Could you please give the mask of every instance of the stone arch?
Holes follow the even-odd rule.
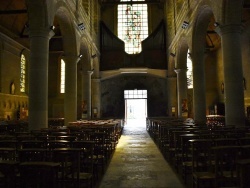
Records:
[[[214,15],[216,19],[216,23],[217,22],[222,25],[233,24],[237,24],[241,23],[242,15],[241,13],[242,11],[243,0],[219,0],[215,1],[211,1],[211,5],[214,11]]]
[[[213,12],[210,6],[206,5],[203,6],[199,8],[201,9],[197,12],[197,14],[194,25],[192,34],[192,38],[191,53],[193,57],[195,53],[204,53],[205,49],[205,40],[207,28],[210,20],[213,15]]]
[[[199,124],[204,125],[206,121],[206,92],[205,69],[205,50],[207,29],[209,25],[210,21],[213,16],[213,12],[211,7],[207,4],[201,4],[203,5],[199,6],[197,12],[195,13],[192,34],[191,46],[190,51],[190,55],[192,60],[193,74],[193,98],[194,116],[194,120]]]
[[[83,71],[87,71],[92,69],[91,64],[91,59],[90,48],[86,39],[84,38],[82,38],[80,46],[80,53],[82,56],[81,61],[80,59],[81,66],[82,64],[82,69]]]
[[[177,55],[176,53],[177,57],[176,55],[177,61],[174,63],[176,63],[175,67],[178,68],[185,69],[187,68],[186,63],[188,48],[188,43],[186,39],[186,37],[182,37],[179,43],[177,50]]]
[[[79,51],[76,33],[76,27],[74,27],[75,25],[72,19],[73,15],[70,15],[70,10],[68,10],[67,5],[62,2],[60,2],[56,5],[55,18],[58,22],[62,36],[63,44],[64,55],[67,56],[77,56],[79,55]]]
[[[32,30],[33,27],[36,31],[37,28],[47,28],[49,29],[53,24],[54,6],[54,0],[36,1],[30,0],[26,0],[28,12],[29,20],[29,25]]]

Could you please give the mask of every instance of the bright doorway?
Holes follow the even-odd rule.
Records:
[[[145,125],[147,114],[147,90],[140,90],[134,89],[136,90],[126,90],[124,91],[125,107],[125,118],[126,124],[141,125]]]

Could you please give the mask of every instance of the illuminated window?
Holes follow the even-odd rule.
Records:
[[[65,63],[63,59],[61,59],[61,67],[60,71],[61,69],[60,74],[61,72],[60,77],[60,93],[65,93]]]
[[[127,99],[141,99],[145,98],[146,100],[147,96],[147,90],[140,90],[134,89],[136,90],[124,90],[124,98]]]
[[[192,89],[193,87],[193,76],[192,63],[191,58],[189,54],[189,53],[188,51],[187,58],[187,83],[188,89]]]
[[[21,58],[20,66],[21,65],[20,71],[21,69],[20,78],[20,92],[25,92],[25,85],[26,71],[26,59],[24,55],[22,53]]]
[[[147,5],[145,4],[120,4],[122,5],[118,5],[118,37],[125,42],[125,51],[130,54],[136,54],[141,52],[141,41],[148,37],[148,16]],[[134,1],[145,1],[143,0],[131,0]],[[120,0],[123,1],[129,1],[127,0]]]

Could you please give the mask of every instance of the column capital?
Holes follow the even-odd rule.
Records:
[[[55,34],[53,30],[49,28],[30,28],[29,33],[29,37],[42,37],[46,38],[51,39]]]
[[[176,80],[178,78],[175,76],[170,76],[172,77],[167,77],[167,80]]]
[[[242,28],[241,24],[232,24],[228,25],[223,25],[219,26],[220,32],[220,34],[225,35],[223,34],[234,33],[240,33],[242,32]]]
[[[91,76],[92,75],[94,71],[92,70],[86,72]]]
[[[78,56],[71,56],[66,55],[62,56],[62,58],[65,62],[66,63],[78,63],[80,61],[80,57]]]
[[[188,70],[186,68],[182,68],[182,69],[175,68],[174,71],[178,74],[182,72],[186,72]]]
[[[101,79],[99,78],[95,78],[91,80],[94,82],[100,83],[101,81]]]

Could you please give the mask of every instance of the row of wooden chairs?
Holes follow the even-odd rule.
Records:
[[[23,187],[36,187],[36,185],[47,187],[56,187],[60,186],[69,187],[70,183],[74,187],[82,187],[82,183],[86,183],[87,187],[92,187],[101,179],[100,175],[103,175],[108,164],[111,158],[120,137],[122,131],[121,126],[109,123],[105,124],[106,123],[95,125],[94,123],[81,125],[64,127],[56,126],[49,128],[37,130],[19,132],[15,132],[11,134],[2,134],[0,137],[0,166],[7,166],[17,172],[16,175],[17,182]],[[0,168],[0,178],[2,187],[12,186],[16,181],[9,181],[14,178],[13,173],[10,175],[9,171],[5,171]],[[39,182],[35,177],[42,176],[41,173],[50,174],[50,176],[46,178],[45,174],[44,179],[41,177]],[[62,169],[67,170],[66,174],[61,174],[63,173]],[[91,150],[91,154],[85,154],[90,150]],[[74,157],[79,156],[78,159]],[[60,158],[60,160],[55,160]]]
[[[80,148],[58,148],[51,150],[44,149],[38,148],[34,148],[24,149],[18,150],[17,157],[14,155],[16,154],[14,150],[10,150],[7,148],[0,148],[0,153],[1,161],[0,165],[8,167],[12,173],[8,171],[2,171],[1,167],[1,171],[4,176],[2,179],[3,181],[3,186],[8,187],[10,184],[13,187],[21,186],[19,187],[35,187],[40,186],[45,184],[50,187],[57,187],[52,185],[62,186],[66,186],[72,184],[76,187],[80,187],[80,183],[87,183],[87,187],[92,187],[93,168],[94,162],[93,154],[94,142],[90,144],[89,142],[87,143],[82,143]],[[48,180],[40,178],[43,176],[48,178]],[[54,183],[50,185],[51,181]],[[13,184],[15,181],[15,185]],[[50,173],[51,177],[49,175]]]
[[[210,145],[210,141],[193,141],[192,160],[192,173],[193,187],[248,187],[249,181],[247,178],[248,175],[245,170],[249,169],[250,161],[250,145],[240,146],[233,145],[212,147],[208,145]]]
[[[215,147],[223,149],[229,147],[233,147],[241,148],[241,152],[237,152],[242,154],[242,147],[246,149],[250,142],[249,131],[247,127],[235,127],[231,126],[225,127],[213,127],[213,128],[205,126],[204,125],[200,126],[193,124],[189,125],[185,125],[177,121],[162,121],[161,119],[151,121],[147,127],[151,127],[147,130],[158,146],[164,156],[169,163],[173,166],[176,171],[182,178],[184,182],[187,186],[191,186],[193,184],[194,186],[201,187],[194,174],[196,168],[198,164],[197,159],[195,154],[200,153],[196,151],[202,151],[206,149],[211,153],[214,153],[213,160],[211,158],[207,158],[204,151],[201,156],[207,165],[210,161],[214,161],[209,165],[214,167],[212,168],[216,170],[215,163],[215,159],[219,159],[219,154],[224,153],[218,151],[220,150]],[[218,178],[212,180],[208,186],[209,187],[215,187],[222,183],[215,182],[219,179]],[[194,149],[195,141],[198,143],[203,143],[200,145],[200,149]],[[244,152],[244,155],[246,158],[250,158],[249,152]],[[237,176],[237,181],[246,174],[241,172],[241,176]],[[190,181],[188,182],[190,176],[193,177],[190,185]],[[206,147],[206,141],[208,146],[210,147]],[[211,148],[213,148],[213,152],[211,152]]]

